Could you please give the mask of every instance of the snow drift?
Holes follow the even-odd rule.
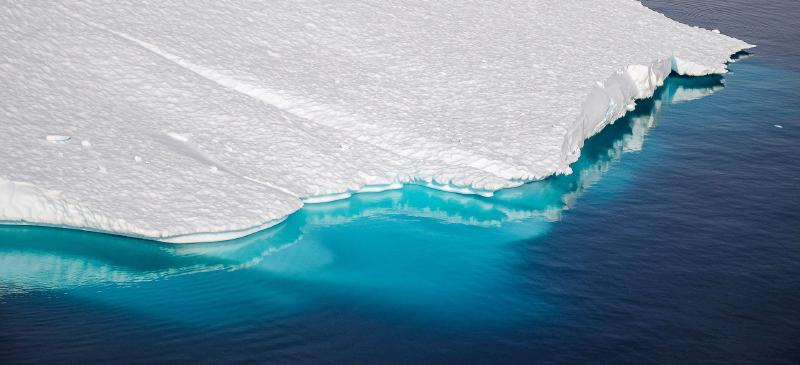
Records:
[[[273,225],[305,204],[344,198],[355,192],[398,188],[404,184],[419,184],[442,190],[485,195],[554,174],[569,173],[584,141],[633,108],[634,100],[649,97],[671,72],[696,76],[724,72],[731,55],[752,45],[712,31],[677,23],[631,0],[482,2],[288,1],[257,2],[162,1],[148,5],[135,1],[6,2],[0,14],[0,222],[14,224],[58,225],[174,242],[198,242],[236,238]]]

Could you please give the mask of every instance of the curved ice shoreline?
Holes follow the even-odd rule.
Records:
[[[239,102],[241,94],[277,109],[288,122],[284,133],[290,133],[289,148],[303,148],[322,142],[341,146],[341,151],[328,148],[300,153],[300,159],[333,157],[315,177],[315,171],[298,171],[302,180],[291,180],[296,168],[261,171],[248,171],[248,158],[237,160],[237,145],[216,150],[210,141],[197,141],[166,129],[163,134],[147,132],[156,147],[210,169],[213,178],[195,199],[175,198],[176,194],[193,194],[182,187],[202,182],[168,185],[160,195],[146,178],[140,185],[123,183],[123,190],[152,189],[159,199],[131,205],[142,210],[134,215],[111,210],[114,200],[126,196],[107,189],[120,189],[114,183],[104,187],[79,187],[76,195],[71,191],[87,172],[66,171],[55,178],[25,171],[34,166],[0,165],[0,189],[0,223],[46,225],[76,228],[177,243],[219,241],[241,237],[277,224],[304,205],[344,199],[355,193],[401,188],[405,184],[415,184],[450,192],[491,196],[495,190],[513,187],[555,174],[572,173],[569,165],[578,159],[583,142],[632,109],[635,100],[649,97],[671,72],[691,76],[725,73],[730,55],[753,46],[709,31],[683,26],[686,38],[701,37],[710,49],[672,49],[673,54],[648,64],[634,63],[618,70],[592,86],[577,113],[578,118],[548,129],[542,116],[532,116],[530,137],[541,135],[543,141],[521,139],[508,142],[512,149],[485,151],[488,140],[468,130],[456,134],[457,142],[388,120],[376,125],[329,100],[317,101],[324,94],[308,97],[266,86],[258,77],[260,69],[250,64],[240,64],[236,74],[225,72],[215,58],[191,48],[175,49],[184,43],[143,30],[123,29],[116,23],[100,24],[91,9],[76,8],[53,15],[71,28],[93,27],[100,43],[123,40],[120,50],[156,62],[173,63],[181,81],[192,76],[183,76],[186,71],[199,75],[201,83],[210,81],[238,94],[236,107],[249,114],[248,102]],[[607,1],[648,21],[664,21],[631,5]],[[140,165],[151,161],[136,155],[127,175],[151,174]],[[46,165],[69,151],[50,149],[42,159],[28,163]],[[17,117],[23,126],[25,120],[15,113],[14,98],[2,105],[13,122]],[[197,215],[196,210],[212,210],[222,205],[225,214]],[[429,93],[428,84],[411,83],[414,92]],[[461,90],[471,91],[469,86],[457,86],[441,91],[442,96]],[[162,171],[176,166],[162,165],[154,176],[182,176]],[[554,89],[584,89],[563,80]],[[92,152],[95,148],[90,140],[82,140],[80,149]],[[332,174],[330,170],[340,163],[351,164]],[[523,145],[540,143],[545,147],[531,150]],[[487,116],[479,111],[464,115],[475,118]],[[209,88],[214,98],[227,92]],[[13,83],[5,88],[12,91],[21,88]],[[151,44],[154,38],[168,46]],[[307,134],[317,140],[301,141]],[[101,173],[109,167],[97,163]],[[425,107],[442,107],[434,101]],[[181,106],[167,105],[180,113]],[[191,179],[203,178],[192,172]],[[227,186],[237,186],[226,194]],[[267,127],[265,137],[274,131]],[[162,216],[152,209],[163,209]],[[236,113],[225,118],[240,118]],[[444,120],[434,118],[432,125]],[[270,151],[256,151],[268,156]],[[495,87],[503,87],[501,79]],[[525,113],[525,105],[517,110]]]

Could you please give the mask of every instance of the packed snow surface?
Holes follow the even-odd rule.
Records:
[[[694,76],[725,72],[731,54],[752,46],[714,31],[679,24],[630,0],[559,1],[531,0],[500,3],[480,1],[401,2],[397,1],[156,1],[5,1],[0,10],[0,222],[64,226],[174,242],[197,242],[236,238],[279,222],[304,204],[345,198],[354,192],[393,189],[406,184],[418,184],[449,191],[487,195],[494,191],[570,171],[584,141],[633,107],[635,99],[649,97],[671,71]]]

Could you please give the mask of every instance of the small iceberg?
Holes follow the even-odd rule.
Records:
[[[66,143],[70,141],[71,137],[66,135],[46,135],[46,140],[51,143],[57,144],[61,144]]]

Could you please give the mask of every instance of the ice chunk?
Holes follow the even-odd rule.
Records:
[[[203,241],[237,237],[278,222],[306,203],[345,198],[354,193],[412,184],[461,193],[491,195],[494,191],[569,171],[585,140],[627,112],[635,99],[649,97],[671,71],[692,76],[724,72],[731,55],[751,45],[715,32],[677,23],[631,0],[513,2],[500,7],[496,3],[360,1],[273,1],[270,6],[248,1],[166,1],[148,5],[133,1],[84,0],[43,4],[8,0],[0,17],[0,70],[0,105],[4,119],[0,126],[0,177],[6,186],[36,186],[26,190],[31,199],[0,199],[0,221],[67,226],[169,241]],[[77,131],[94,145],[91,151],[67,148],[35,148],[33,139],[58,131]],[[130,157],[148,151],[143,164]],[[58,200],[46,194],[58,190]],[[1,194],[17,196],[12,189]]]
[[[67,143],[71,138],[70,136],[62,135],[47,135],[45,139],[49,142],[58,144]]]

